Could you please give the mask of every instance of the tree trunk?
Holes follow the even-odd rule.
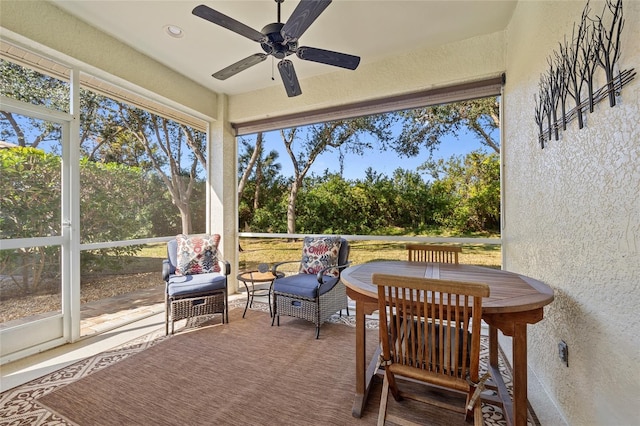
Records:
[[[260,133],[258,133],[256,138],[256,142],[252,156],[239,182],[238,187],[238,201],[241,197],[249,177],[254,166],[256,162],[260,157],[262,150],[263,135],[261,131]]]
[[[176,205],[180,211],[182,226],[182,234],[190,234],[192,231],[191,214],[191,210],[189,204],[182,202],[178,202]]]
[[[256,170],[255,186],[254,197],[254,202],[253,204],[254,212],[259,208],[260,204],[259,200],[260,198],[260,192],[263,178],[261,166],[259,164]]]
[[[303,182],[297,179],[292,182],[289,197],[287,209],[287,232],[291,234],[296,233],[296,206],[298,191],[302,183]]]

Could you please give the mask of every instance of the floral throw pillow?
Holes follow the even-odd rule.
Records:
[[[339,253],[341,245],[341,237],[304,237],[302,260],[299,273],[312,274],[316,274],[321,270],[327,267],[338,265]],[[331,268],[324,272],[324,275],[339,277],[339,272],[338,268]]]
[[[218,262],[218,252],[217,247],[220,240],[220,235],[216,234],[212,235],[205,234],[195,235],[188,235],[180,234],[176,236],[177,244],[177,257],[176,274],[181,275],[190,275],[215,272],[220,272],[220,268]]]

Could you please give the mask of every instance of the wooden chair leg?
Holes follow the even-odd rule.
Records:
[[[475,401],[473,408],[471,410],[467,409],[465,417],[465,421],[469,422],[473,419],[474,426],[480,426],[484,424],[482,412],[482,404],[479,396]],[[465,405],[468,409],[468,405],[472,398],[474,392],[473,388],[467,396],[467,400]]]
[[[388,377],[386,373],[384,376],[381,396],[380,403],[379,412],[377,426],[384,426],[386,417],[387,405],[388,401],[389,383]]]
[[[385,371],[385,379],[387,379],[389,384],[389,387],[393,396],[396,401],[401,401],[403,398],[397,385],[394,375]]]
[[[482,411],[482,405],[480,401],[478,401],[476,406],[474,410],[474,425],[477,426],[482,426],[484,423]]]

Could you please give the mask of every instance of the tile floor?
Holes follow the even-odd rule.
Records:
[[[164,304],[164,284],[130,293],[123,294],[106,299],[84,304],[81,308],[81,336],[84,338],[98,334],[121,327],[126,324],[132,322],[160,313],[163,313],[165,309]]]

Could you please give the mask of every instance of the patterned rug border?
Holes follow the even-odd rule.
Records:
[[[9,425],[33,425],[56,426],[60,425],[71,426],[75,425],[39,403],[38,399],[54,391],[143,351],[172,337],[165,336],[163,327],[111,349],[89,357],[4,392],[0,396],[0,426]],[[498,407],[486,404],[482,406],[485,424],[494,425],[506,424],[503,416]],[[503,351],[500,347],[500,369],[505,377],[505,384],[511,391],[511,368]],[[335,314],[326,321],[355,328],[355,315],[350,316]],[[185,328],[196,328],[208,325],[213,316],[183,321]],[[238,299],[229,302],[230,309],[244,309],[246,300]],[[251,309],[266,312],[270,311],[267,303],[253,302]],[[540,424],[532,408],[529,405],[529,424],[536,426]],[[368,318],[366,324],[367,329],[376,329],[378,325],[377,319]],[[483,342],[481,357],[488,351],[488,346]],[[486,370],[486,366],[480,365],[482,369]]]

